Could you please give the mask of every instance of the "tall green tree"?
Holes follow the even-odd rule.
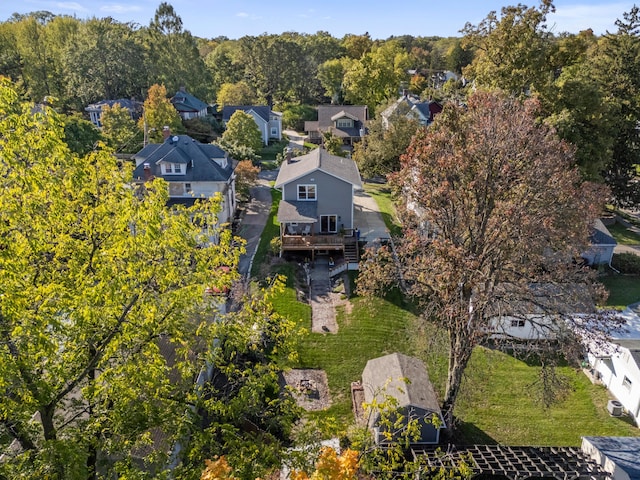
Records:
[[[594,75],[601,83],[613,110],[613,129],[615,133],[613,139],[612,156],[604,171],[605,180],[611,189],[615,203],[621,206],[636,206],[640,204],[640,184],[637,180],[638,176],[637,169],[640,164],[640,133],[637,127],[637,120],[640,116],[640,9],[635,6],[628,12],[624,13],[623,18],[616,21],[618,31],[614,34],[607,33],[599,40],[594,60]]]
[[[141,98],[147,83],[146,68],[147,64],[144,49],[131,25],[117,22],[110,18],[96,19],[94,18],[84,22],[79,30],[76,41],[68,45],[65,57],[66,76],[68,81],[67,96],[76,99],[76,108],[81,109],[88,104],[96,101],[135,97]]]
[[[528,7],[522,4],[502,8],[500,17],[493,11],[477,25],[467,23],[463,30],[464,36],[461,44],[462,48],[475,50],[475,55],[472,63],[463,69],[465,76],[485,88],[497,88],[513,94],[520,95],[540,88],[548,81],[552,69],[549,61],[553,44],[550,40],[552,35],[547,28],[545,23],[547,15],[554,10],[551,0],[541,0],[539,7]]]
[[[143,134],[137,126],[135,121],[131,118],[131,114],[128,109],[123,107],[118,102],[111,107],[107,106],[102,108],[101,120],[102,126],[102,134],[107,144],[116,152],[129,153],[136,153],[140,148],[143,141]]]
[[[395,41],[388,41],[383,44],[373,48],[371,52],[364,54],[361,59],[353,63],[345,73],[343,85],[346,99],[353,104],[363,104],[368,106],[370,112],[375,112],[378,106],[397,96],[403,84],[408,82],[409,78],[407,70],[410,66],[409,54]]]
[[[377,261],[365,262],[358,286],[362,291],[385,292],[394,281],[422,307],[425,320],[434,322],[448,332],[449,349],[448,373],[442,407],[446,422],[451,426],[465,371],[474,348],[494,332],[491,320],[498,308],[508,309],[511,316],[525,316],[532,301],[532,287],[554,284],[560,290],[544,308],[546,313],[571,323],[571,315],[565,315],[566,302],[575,301],[575,291],[590,291],[591,275],[572,261],[586,250],[591,222],[601,213],[605,192],[583,182],[574,164],[572,149],[557,138],[551,129],[538,121],[538,103],[532,100],[522,103],[515,98],[493,93],[477,93],[470,97],[467,106],[448,105],[429,128],[419,130],[402,159],[402,168],[392,179],[398,193],[404,230],[394,253],[383,247],[371,253]],[[553,325],[553,333],[563,336],[561,342],[541,339],[536,346],[545,366],[551,365],[560,352],[571,353],[576,341],[560,321]],[[561,293],[563,302],[553,301]]]
[[[3,339],[0,349],[0,389],[3,399],[0,409],[0,441],[4,457],[0,465],[2,478],[86,479],[117,474],[132,477],[141,466],[164,466],[170,448],[191,423],[189,406],[197,402],[192,385],[213,341],[216,311],[205,291],[206,286],[222,291],[232,282],[240,250],[232,247],[230,232],[220,232],[218,244],[210,244],[200,225],[215,218],[216,202],[202,202],[196,210],[167,210],[168,186],[158,179],[142,187],[131,188],[131,167],[120,165],[109,151],[98,150],[83,158],[71,153],[62,140],[62,122],[53,110],[32,114],[32,105],[20,103],[16,91],[4,81],[0,86],[0,175],[3,193],[0,199],[0,330]],[[162,445],[154,444],[152,438],[163,438]]]
[[[211,76],[199,51],[197,42],[188,30],[183,30],[183,23],[181,18],[170,4],[166,2],[161,2],[157,9],[149,26],[144,32],[144,39],[151,60],[148,65],[149,75],[149,83],[164,84],[171,94],[177,92],[181,87],[185,87],[188,91],[197,97],[207,101],[213,98],[213,93],[211,89]]]
[[[240,81],[236,83],[225,83],[221,85],[217,95],[216,101],[220,108],[221,108],[227,105],[233,105],[237,106],[244,105],[255,105],[257,97],[253,89],[244,81]]]
[[[318,66],[317,76],[324,90],[324,94],[331,98],[331,104],[341,104],[344,96],[343,87],[345,73],[350,67],[353,61],[346,57],[341,58],[330,59]]]
[[[400,169],[400,159],[410,144],[412,137],[416,134],[419,124],[415,119],[406,117],[407,110],[401,109],[389,118],[387,127],[383,126],[382,118],[377,118],[369,123],[367,135],[363,141],[357,143],[354,147],[353,158],[358,165],[359,170],[364,177],[371,178],[377,176],[386,177]]]
[[[258,127],[255,121],[251,115],[241,110],[236,110],[231,117],[222,136],[222,142],[226,145],[233,145],[250,149],[254,152],[258,152],[262,148],[263,144],[262,136]]]
[[[91,122],[82,118],[78,115],[63,116],[64,128],[64,140],[71,151],[79,156],[84,156],[97,148],[98,142],[103,140],[101,133]]]
[[[183,130],[181,119],[178,113],[173,105],[167,97],[167,92],[165,86],[156,84],[149,88],[148,95],[143,106],[143,115],[138,122],[138,126],[144,134],[145,141],[156,143],[161,143],[163,140],[163,128],[167,125],[172,133],[181,133]]]

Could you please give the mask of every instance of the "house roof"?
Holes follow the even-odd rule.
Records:
[[[148,145],[134,155],[137,165],[133,173],[134,179],[140,180],[145,178],[144,164],[149,164],[152,176],[161,177],[168,181],[193,182],[227,182],[233,174],[232,162],[227,161],[228,154],[216,145],[200,143],[187,135],[178,135],[167,138],[163,143]],[[164,162],[187,164],[186,175],[162,175],[160,164]],[[216,160],[227,164],[227,168],[223,168]]]
[[[119,104],[123,108],[125,108],[133,112],[137,112],[141,111],[143,106],[142,102],[131,99],[123,98],[118,99],[110,100],[103,100],[89,105],[85,107],[85,111],[101,111],[104,107],[108,106],[112,108],[115,104]]]
[[[237,110],[241,110],[247,113],[250,111],[252,111],[259,117],[267,123],[268,123],[270,119],[271,109],[267,106],[244,105],[242,106],[224,106],[222,113],[222,120],[227,123],[231,117]]]
[[[288,223],[292,222],[305,223],[317,223],[317,202],[307,201],[291,201],[281,200],[278,207],[277,219],[279,223]]]
[[[585,437],[583,438],[593,445],[597,450],[603,454],[620,469],[625,472],[630,480],[640,480],[640,458],[638,454],[640,451],[640,437]],[[622,478],[617,476],[616,478]]]
[[[375,399],[380,402],[384,402],[387,395],[396,399],[399,407],[406,407],[411,406],[438,413],[440,416],[440,406],[434,389],[429,379],[425,365],[421,360],[398,353],[388,355],[369,360],[362,373],[362,383],[366,403],[371,402]]]
[[[361,130],[365,128],[368,121],[368,111],[367,106],[359,105],[322,105],[317,108],[318,114],[318,121],[306,121],[304,128],[306,132],[323,132],[329,130],[337,137],[345,138],[350,137],[357,138],[361,136]],[[349,118],[354,121],[354,128],[335,127],[335,121],[341,118]]]
[[[197,98],[183,89],[180,89],[170,100],[178,112],[199,112],[207,108],[207,104],[201,100]]]
[[[604,224],[600,219],[596,219],[591,227],[590,236],[590,240],[593,245],[612,246],[618,245],[615,239],[610,233]]]
[[[301,177],[315,171],[321,171],[353,185],[356,188],[362,189],[362,185],[359,172],[357,166],[353,160],[331,154],[322,148],[313,149],[310,153],[292,159],[282,164],[275,183],[275,188],[280,188],[289,183],[296,180]]]

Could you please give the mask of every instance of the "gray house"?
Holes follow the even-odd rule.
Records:
[[[444,421],[435,391],[429,379],[425,366],[421,360],[398,353],[392,354],[373,359],[368,361],[362,373],[362,386],[364,393],[365,403],[371,404],[374,400],[379,403],[387,402],[387,397],[394,398],[397,403],[397,408],[406,419],[417,419],[420,430],[420,437],[411,444],[438,444],[441,427],[444,428]],[[386,439],[385,433],[380,424],[380,412],[374,409],[369,416],[368,425],[374,433],[375,438],[377,443],[384,443]],[[396,432],[386,432],[397,438]]]
[[[169,204],[179,204],[192,205],[200,198],[209,198],[219,195],[221,199],[221,210],[218,215],[218,223],[231,222],[236,207],[235,198],[235,177],[232,161],[226,152],[213,144],[203,144],[186,135],[171,135],[167,127],[164,132],[165,139],[163,143],[147,145],[135,155],[136,165],[133,174],[134,181],[140,183],[159,177],[163,178],[168,184],[169,196]]]
[[[103,100],[99,102],[88,105],[84,110],[89,113],[90,121],[98,128],[102,128],[102,114],[105,107],[113,108],[117,104],[128,111],[131,117],[134,121],[138,120],[142,115],[143,109],[143,103],[132,99],[120,98],[121,99],[109,100]]]
[[[318,121],[305,121],[304,130],[309,134],[309,142],[321,144],[324,132],[330,132],[335,136],[341,139],[345,146],[352,147],[354,143],[361,140],[366,133],[366,129],[369,119],[367,106],[363,105],[321,105],[317,107],[318,115]]]
[[[345,244],[356,244],[354,220],[354,204],[353,195],[355,189],[363,189],[358,168],[353,160],[329,154],[326,150],[319,148],[308,154],[293,158],[288,157],[281,166],[275,185],[282,193],[282,199],[279,205],[277,218],[281,228],[281,252],[295,250],[310,251],[312,258],[317,251],[336,251],[345,252]]]

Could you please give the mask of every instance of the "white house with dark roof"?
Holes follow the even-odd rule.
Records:
[[[346,252],[344,245],[356,243],[354,231],[354,190],[363,188],[357,166],[352,159],[333,155],[321,148],[317,148],[305,155],[292,158],[288,156],[281,166],[274,186],[282,192],[277,217],[281,227],[281,252],[298,250],[311,252],[328,251]]]
[[[164,143],[147,145],[134,156],[136,167],[133,173],[134,181],[143,182],[158,177],[162,178],[168,183],[169,195],[169,204],[179,204],[192,205],[199,199],[220,195],[222,208],[218,216],[218,223],[225,223],[231,221],[236,207],[235,192],[235,177],[233,163],[226,152],[215,145],[201,143],[186,135],[171,135],[167,128],[164,133],[165,137]]]
[[[280,141],[282,138],[282,113],[273,111],[267,106],[223,106],[222,121],[225,126],[236,111],[240,110],[252,116],[261,133],[263,144],[268,145],[270,140],[275,140]]]
[[[109,100],[104,100],[88,105],[84,110],[89,113],[90,121],[98,128],[102,128],[102,113],[104,108],[107,107],[113,108],[113,106],[117,104],[128,111],[133,120],[137,120],[142,115],[143,107],[143,103],[132,99],[119,98],[121,99]]]
[[[410,442],[414,445],[439,443],[440,428],[444,428],[444,422],[437,397],[428,375],[425,365],[421,360],[398,353],[388,355],[369,360],[362,373],[362,387],[366,405],[375,402],[379,404],[387,403],[388,397],[393,398],[396,403],[395,407],[407,420],[414,419],[418,421],[420,432],[419,438]],[[387,441],[384,428],[380,423],[381,412],[375,408],[371,410],[367,425],[373,431],[376,443],[383,443]]]

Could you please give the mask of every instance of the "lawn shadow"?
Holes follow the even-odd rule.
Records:
[[[456,419],[453,430],[449,438],[449,441],[457,445],[495,445],[499,443],[492,437],[472,423],[463,421]]]

